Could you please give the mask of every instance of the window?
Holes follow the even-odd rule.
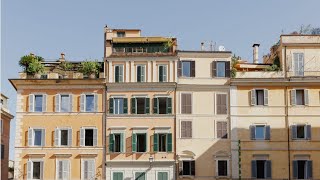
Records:
[[[145,133],[134,133],[132,136],[132,152],[146,152],[147,146],[147,134]]]
[[[131,98],[131,113],[134,114],[149,114],[150,112],[150,100],[149,98],[141,97],[142,98],[138,97],[140,98]]]
[[[216,100],[217,114],[227,114],[227,94],[217,94],[216,97],[217,99]]]
[[[45,112],[46,110],[46,103],[47,95],[45,94],[30,94],[29,97],[29,112]]]
[[[83,146],[97,146],[97,129],[95,128],[81,128],[80,131],[80,145]]]
[[[308,160],[296,160],[294,161],[293,162],[293,175],[294,179],[312,179],[313,176],[312,171],[312,161]]]
[[[230,77],[230,62],[224,61],[214,61],[213,60],[211,69],[212,73],[211,72],[212,76],[213,77]]]
[[[291,127],[292,135],[292,139],[306,139],[310,140],[311,138],[311,125],[292,125]]]
[[[154,152],[171,152],[172,150],[172,134],[170,133],[155,133],[154,136]]]
[[[178,76],[189,77],[195,77],[195,61],[182,61],[178,62]]]
[[[81,168],[82,178],[80,179],[85,180],[90,180],[95,179],[96,176],[95,171],[95,160],[93,159],[84,159],[83,161],[82,159],[82,164]]]
[[[268,105],[268,90],[266,89],[255,89],[251,90],[251,105],[255,106],[258,105],[258,106],[261,105]]]
[[[294,105],[308,105],[309,103],[308,90],[304,89],[295,89],[291,90],[291,104]]]
[[[109,135],[109,151],[112,152],[124,152],[124,144],[125,140],[124,137],[124,133],[114,133]]]
[[[124,32],[119,31],[118,33],[117,31],[117,37],[125,37],[125,32],[123,31]]]
[[[159,74],[159,82],[167,82],[167,65],[159,65],[159,72],[158,70]]]
[[[252,178],[261,179],[271,179],[271,161],[269,160],[253,160],[251,164],[252,164],[251,169],[252,167]]]
[[[303,76],[304,74],[304,54],[302,53],[293,53],[293,58],[294,74],[296,76]]]
[[[113,172],[113,176],[112,180],[123,180],[123,172]]]
[[[228,160],[217,160],[217,175],[220,176],[228,176]]]
[[[192,121],[181,121],[181,138],[192,138]]]
[[[127,114],[128,112],[128,99],[126,98],[109,98],[109,113],[112,114]]]
[[[69,160],[57,160],[57,166],[56,170],[57,178],[59,180],[68,180],[70,176],[70,165]]]
[[[158,98],[154,98],[153,101],[153,113],[156,114],[171,114],[172,112],[172,98],[166,97],[160,97]]]
[[[135,180],[146,180],[146,176],[145,172],[135,172]]]
[[[193,160],[185,160],[180,162],[179,163],[179,175],[186,176],[195,176],[195,161]]]
[[[71,112],[72,110],[72,95],[66,94],[57,94],[55,97],[55,111],[58,112]]]
[[[123,72],[123,68],[124,70],[123,65],[116,65],[115,68],[115,82],[123,82],[124,81],[123,76],[124,78]]]
[[[192,94],[188,93],[182,93],[181,96],[181,114],[191,114],[192,112]]]
[[[137,82],[145,82],[145,78],[146,80],[145,75],[145,65],[138,65],[137,68],[137,73],[136,71],[137,75]]]
[[[169,180],[168,172],[158,172],[157,175],[157,180]]]
[[[225,74],[226,66],[225,62],[217,62],[217,72],[216,77],[225,77],[226,73]]]
[[[56,128],[55,131],[55,146],[72,146],[72,129],[70,128]]]
[[[31,160],[30,159],[27,163],[27,179],[32,180],[42,180],[43,178],[43,161]]]
[[[37,129],[29,128],[28,133],[28,145],[31,146],[45,146],[45,129]]]
[[[81,100],[80,108],[81,112],[96,112],[98,111],[97,106],[98,108],[98,97],[96,93],[91,93],[93,94],[81,94],[80,102]]]
[[[4,150],[4,146],[5,145],[1,144],[1,159],[4,159],[4,152],[5,154]]]
[[[251,139],[254,140],[270,140],[270,126],[268,125],[254,125],[250,126],[251,135]]]
[[[217,130],[216,128],[217,132],[217,138],[226,139],[228,138],[228,131],[227,122],[217,122]]]

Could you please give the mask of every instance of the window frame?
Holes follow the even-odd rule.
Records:
[[[112,98],[113,100],[113,114],[117,115],[124,114],[125,114],[124,111],[124,99],[126,98],[122,97],[116,97]],[[116,113],[116,100],[120,100],[118,99],[122,99],[123,103],[122,101],[122,107],[120,107],[120,101],[118,101],[118,102],[117,105],[118,103],[118,107],[117,110],[118,108],[118,113]],[[120,109],[122,108],[122,113],[120,113]]]
[[[29,127],[28,130],[28,147],[41,147],[45,146],[46,130],[45,128],[41,127]],[[35,145],[35,130],[41,131],[41,145]],[[29,141],[30,140],[29,133],[30,129],[32,132],[32,136],[31,143],[32,141],[31,146]]]
[[[119,38],[123,37],[126,37],[126,32],[124,31],[117,31],[116,33],[117,37],[121,37]],[[122,34],[121,35],[121,36],[118,35]]]
[[[81,180],[88,180],[90,179],[85,179],[84,176],[84,171],[85,173],[84,168],[84,162],[87,161],[93,161],[93,166],[94,164],[93,171],[94,176],[96,173],[96,159],[94,158],[81,158]]]
[[[27,162],[27,167],[28,165],[28,163],[31,162],[31,168],[30,166],[31,170],[30,172],[31,176],[31,178],[32,179],[28,178],[28,166],[27,169],[27,178],[25,179],[29,180],[44,180],[43,176],[45,168],[44,166],[45,166],[44,160],[42,159],[34,158],[36,159],[32,158],[29,158]],[[34,168],[34,164],[33,163],[35,162],[39,162],[40,164],[40,179],[34,179],[33,176],[34,170],[33,172]],[[41,164],[42,162],[42,166],[41,168]]]
[[[146,70],[146,65],[144,64],[137,64],[135,70],[136,68],[136,77],[135,75],[136,78],[136,82],[141,83],[146,82],[146,78],[147,80],[146,76],[147,68]],[[142,80],[138,81],[138,67],[140,67],[141,71],[141,76],[140,79]],[[145,75],[142,76],[143,73]],[[145,72],[142,71],[143,69],[144,71]]]
[[[58,104],[59,108],[57,112],[56,110],[56,112],[66,113],[73,112],[73,98],[72,100],[73,96],[72,93],[59,93],[55,95],[59,95],[59,106]],[[62,96],[68,96],[69,100],[68,101],[67,107],[68,105],[68,111],[62,111]],[[57,103],[56,101],[55,103]]]
[[[305,72],[305,53],[303,52],[293,52],[292,55],[292,71],[294,76],[303,77]],[[298,74],[297,74],[297,72],[295,70],[296,66],[295,68],[295,55],[299,56],[298,57],[297,61],[298,59],[298,61],[301,60],[300,57],[301,54],[302,56],[302,60],[303,64],[302,67],[303,67],[302,71],[298,71],[299,74],[299,72],[302,72],[302,75]],[[298,63],[299,65],[299,62]]]
[[[60,180],[59,177],[59,162],[62,161],[67,161],[68,163],[69,169],[68,173],[68,177],[65,179],[66,178],[62,178],[62,180],[70,180],[71,178],[71,171],[72,173],[71,168],[71,164],[69,159],[65,159],[59,158],[57,159],[56,160],[56,179],[59,180]],[[62,177],[64,172],[64,171],[62,166]]]
[[[194,61],[192,60],[182,60],[180,61],[181,63],[181,77],[186,78],[193,78],[192,75],[192,71],[191,73],[192,68],[192,64],[190,64]],[[184,73],[183,63],[189,63],[189,76],[185,76]]]
[[[186,177],[193,177],[196,175],[192,175],[192,163],[193,161],[195,165],[195,160],[193,159],[184,159],[179,162],[182,162],[182,174],[183,175],[179,175],[179,176]],[[183,170],[184,172],[183,167],[184,164],[183,163],[186,162],[190,163],[190,165],[189,174],[183,174]],[[195,172],[196,174],[196,169]],[[194,168],[195,170],[195,167]]]
[[[98,139],[98,135],[99,137],[98,132],[99,134],[98,129],[97,127],[93,127],[89,126],[87,127],[80,127],[80,147],[96,147],[98,146],[98,141],[99,143]],[[91,146],[86,146],[85,139],[86,138],[85,135],[85,130],[86,130],[89,129],[93,130],[93,145]],[[84,139],[83,137],[84,144],[81,146],[81,129],[84,129]],[[97,132],[96,141],[97,144],[95,146],[94,141],[94,132],[95,128]]]
[[[159,64],[158,67],[158,82],[164,82],[168,82],[168,65],[166,64]],[[160,81],[160,67],[164,67],[163,68],[164,71],[164,68],[166,73],[161,72],[164,73],[162,75],[162,79],[166,78],[165,79],[165,81],[164,80]]]
[[[29,106],[28,109],[29,114],[30,112],[35,113],[42,113],[47,111],[47,94],[44,92],[32,92],[34,93],[30,93],[28,97],[28,102],[29,100],[28,105]],[[35,108],[36,107],[35,98],[37,96],[38,96],[41,95],[42,97],[42,101],[41,106],[42,110],[40,111],[36,111]],[[32,107],[30,107],[30,101],[31,101],[30,99],[31,95],[33,99],[32,100]]]
[[[125,74],[124,69],[124,65],[122,64],[118,64],[114,65],[114,72],[113,77],[114,75],[114,81],[115,83],[123,83],[124,81],[124,72]],[[117,82],[116,79],[116,67],[119,67],[119,81]],[[120,73],[121,71],[120,70],[122,66],[122,74]]]
[[[296,140],[307,140],[307,124],[296,124],[296,132],[297,136]],[[303,138],[299,138],[298,135],[298,127],[300,127],[303,126],[304,131],[303,135],[304,133],[304,137]]]
[[[253,125],[255,126],[255,140],[266,140],[266,125],[264,124],[257,124]],[[257,138],[257,127],[262,127],[263,125],[263,138]]]
[[[226,63],[227,65],[226,61],[221,61],[217,60],[216,63],[216,73],[215,78],[226,78]],[[224,65],[224,71],[223,69],[224,73],[224,76],[218,76],[218,65],[219,63],[223,63]]]
[[[72,135],[73,131],[72,133],[72,127],[58,127],[54,130],[57,130],[59,134],[58,143],[57,145],[54,146],[61,147],[72,147],[73,136]],[[67,140],[67,145],[61,145],[62,136],[61,135],[61,130],[66,130],[68,131]],[[71,144],[69,144],[69,136],[71,136]],[[69,130],[71,131],[71,135],[69,134]],[[56,137],[54,137],[55,139],[56,141]]]
[[[148,180],[147,175],[148,174],[144,171],[133,171],[134,175],[134,180],[136,180],[136,173],[144,173],[144,180]]]
[[[224,158],[217,158],[216,161],[216,176],[219,177],[229,177],[230,175],[230,170],[229,172],[230,164],[230,159]],[[226,161],[227,163],[227,175],[225,176],[220,176],[219,173],[219,161]]]

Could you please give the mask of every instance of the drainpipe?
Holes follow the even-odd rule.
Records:
[[[177,103],[176,95],[177,87],[177,82],[175,82],[174,97],[174,103],[175,101],[174,105],[175,109],[174,107],[174,129],[175,131],[174,136],[173,136],[175,141],[174,146],[174,152],[175,152],[174,154],[175,158],[174,156],[175,162],[174,162],[175,164],[175,173],[176,171],[174,179],[179,179],[177,178],[179,175],[179,165],[180,164],[176,163],[178,161],[177,157],[178,159],[177,152],[177,141],[176,132],[177,130],[176,125],[176,121],[177,105],[176,107]],[[177,77],[176,78],[177,80]]]
[[[102,166],[102,179],[105,180],[106,178],[106,127],[107,123],[106,108],[106,97],[107,91],[107,87],[104,83],[104,88],[102,104],[103,111],[102,124],[102,141],[103,149]]]
[[[290,129],[288,119],[288,104],[289,106],[288,99],[288,95],[289,95],[288,91],[288,87],[286,84],[285,89],[285,94],[284,98],[285,104],[285,122],[287,130],[287,140],[288,162],[288,180],[292,179],[291,178],[291,162],[290,145]],[[287,48],[285,45],[284,50],[284,67],[283,69],[285,73],[285,81],[288,81],[287,72],[287,56],[286,54]]]

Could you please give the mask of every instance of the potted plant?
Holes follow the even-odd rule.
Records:
[[[45,72],[44,71],[44,66],[41,62],[37,60],[33,60],[32,62],[28,64],[28,66],[26,70],[27,74],[35,76],[34,77],[34,78],[39,79],[41,78],[41,73]]]
[[[85,62],[81,62],[80,68],[79,71],[83,73],[83,74],[88,76],[88,77],[92,79],[97,77],[95,75],[99,73],[100,65],[98,62],[99,61],[83,61]]]
[[[73,64],[69,62],[63,62],[59,64],[59,66],[64,72],[63,77],[65,78],[69,77],[68,76],[69,71],[73,69]]]
[[[34,64],[31,66],[34,66],[35,62],[42,62],[45,60],[40,56],[35,56],[35,55],[31,53],[30,55],[26,55],[21,57],[19,63],[19,64],[23,69],[23,73],[20,73],[20,77],[26,78],[28,74],[29,75],[33,75],[35,74],[30,74],[30,72],[32,72],[33,67],[29,69],[30,64]]]

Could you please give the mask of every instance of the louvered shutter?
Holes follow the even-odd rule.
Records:
[[[124,152],[124,148],[125,138],[124,133],[120,133],[120,152]]]
[[[297,126],[296,125],[292,125],[291,128],[292,139],[297,139]]]
[[[58,179],[61,180],[63,179],[63,161],[58,161],[57,166],[58,164],[57,170],[58,168]]]
[[[42,105],[42,112],[47,112],[47,94],[43,94]]]
[[[64,160],[63,163],[64,164],[63,167],[63,175],[64,179],[69,179],[70,174],[69,176],[70,172],[70,164],[68,160]]]
[[[144,148],[144,152],[147,152],[147,141],[148,137],[147,139],[147,133],[144,133],[145,138],[143,139],[145,140],[144,143],[145,147]],[[150,151],[151,151],[151,150],[150,149]]]
[[[158,114],[158,98],[153,98],[153,114]]]
[[[94,112],[98,112],[98,94],[96,93],[94,93]]]
[[[179,60],[177,63],[178,66],[177,71],[178,77],[181,77],[182,75],[182,62]]]
[[[218,122],[216,123],[217,125],[217,129],[216,127],[217,133],[217,138],[222,138],[222,122]]]
[[[119,82],[123,82],[124,81],[123,74],[123,66],[121,66],[123,65],[119,66]]]
[[[137,114],[136,111],[136,98],[131,98],[131,114]]]
[[[60,94],[56,94],[55,97],[55,112],[60,112],[61,106],[61,101],[60,103],[61,97],[61,95]]]
[[[312,179],[313,175],[313,170],[312,161],[309,160],[305,163],[307,163],[307,179]]]
[[[266,140],[270,140],[270,127],[268,124],[266,127],[266,131],[265,134],[266,132],[265,137]]]
[[[306,88],[304,91],[304,99],[305,105],[309,105],[309,93],[307,92],[309,92]]]
[[[45,135],[45,129],[41,129],[41,146],[45,146],[45,138],[46,140]]]
[[[89,164],[88,166],[88,161],[85,160],[83,163],[83,167],[84,165],[83,169],[84,179],[88,179],[89,178],[88,175],[88,170],[89,166],[88,168]]]
[[[34,112],[34,101],[35,97],[34,94],[30,94],[29,97],[29,112]]]
[[[150,98],[145,98],[145,114],[149,114],[150,112]]]
[[[167,82],[167,66],[164,65],[163,68],[163,82]]]
[[[292,90],[291,91],[291,105],[296,105],[296,90],[294,89]]]
[[[109,134],[109,152],[114,152],[114,138],[115,140],[114,134]]]
[[[145,75],[145,66],[143,66],[145,65],[141,66],[141,82],[145,82],[145,78],[146,80]]]
[[[195,77],[195,61],[191,61],[190,64],[191,68],[191,72],[190,70],[191,73],[190,73],[191,77]]]
[[[183,175],[183,161],[179,161],[178,166],[179,164],[179,175]]]
[[[30,128],[28,130],[28,146],[33,146],[33,130],[34,129]]]
[[[172,114],[172,98],[167,98],[166,105],[166,114]]]
[[[127,98],[123,98],[123,112],[124,114],[128,114],[128,99]]]
[[[132,152],[136,152],[136,151],[137,147],[136,149],[137,136],[134,132],[132,135]]]
[[[228,138],[228,131],[227,126],[227,122],[222,122],[222,138]]]
[[[69,94],[69,112],[73,112],[73,94]]]
[[[195,176],[195,161],[194,161],[189,162],[191,163],[191,175]]]
[[[114,112],[114,99],[113,98],[109,98],[109,114],[113,114]]]
[[[181,114],[185,114],[186,112],[186,94],[181,94]]]
[[[81,112],[85,112],[85,101],[86,95],[85,94],[81,94],[80,97],[80,110]]]
[[[72,147],[72,130],[70,127],[68,130],[68,146]]]
[[[298,161],[293,161],[293,177],[294,179],[298,179]]]
[[[264,105],[267,106],[268,106],[268,98],[269,100],[268,95],[268,90],[266,89],[264,89]]]
[[[164,82],[163,77],[163,70],[164,66],[159,66],[158,70],[159,68],[159,74],[158,72],[159,76],[159,82]]]
[[[153,137],[153,150],[154,152],[158,152],[158,146],[159,134],[155,133]]]
[[[257,104],[257,103],[256,100],[257,102],[256,97],[256,91],[257,90],[253,89],[251,91],[251,105],[253,106]]]
[[[43,178],[44,170],[44,166],[43,168],[44,162],[42,161],[40,161],[40,179],[42,180]]]
[[[311,136],[312,134],[311,131],[312,133],[311,125],[306,125],[306,138],[309,140],[311,140]]]
[[[80,146],[85,146],[85,130],[86,129],[82,128],[80,130]]]
[[[59,128],[56,128],[54,134],[55,135],[54,142],[55,146],[60,146],[60,132]]]
[[[225,77],[230,77],[230,62],[228,61],[226,62],[225,63]]]
[[[32,165],[33,165],[32,161],[28,161],[27,164],[27,179],[30,180],[32,179]]]
[[[270,160],[266,160],[265,163],[265,175],[266,179],[271,179],[272,175],[272,170],[271,161]]]
[[[250,128],[251,140],[255,140],[255,126],[253,125],[251,125]]]
[[[97,128],[94,128],[93,131],[93,146],[97,146],[97,141],[98,135]]]
[[[212,77],[216,77],[216,66],[217,62],[215,61],[213,61],[211,65],[211,73]]]
[[[252,176],[251,174],[252,178],[257,178],[257,167],[256,162],[257,161],[253,160],[251,162],[251,172]]]
[[[167,135],[167,152],[172,152],[172,135],[173,134],[169,133]]]

